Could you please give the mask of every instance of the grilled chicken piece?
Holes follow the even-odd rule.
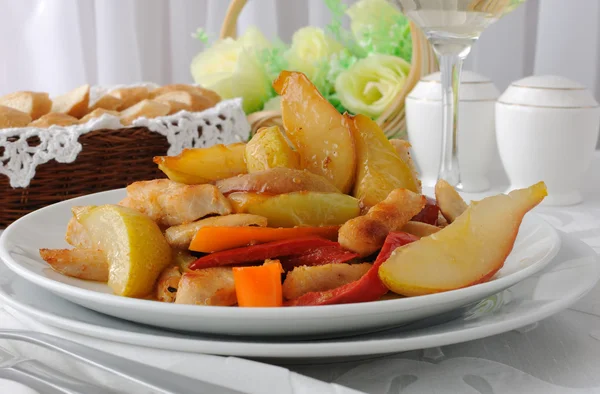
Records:
[[[172,261],[175,265],[179,267],[179,272],[185,272],[190,271],[189,266],[198,258],[194,256],[188,251],[180,249],[172,248]]]
[[[436,199],[441,212],[444,217],[450,224],[469,207],[454,188],[444,180],[441,179],[436,183],[435,190]]]
[[[192,222],[211,214],[226,215],[232,212],[231,204],[219,191],[214,185],[186,185],[174,182],[168,179],[155,179],[157,180],[135,182],[127,187],[128,196],[118,204],[135,209],[149,216],[160,225],[168,227]]]
[[[258,226],[259,227],[267,227],[267,218],[261,216],[250,214],[231,214],[231,215],[212,217],[207,218],[194,222],[171,227],[166,230],[165,235],[167,241],[172,247],[184,249],[188,248],[193,238],[200,228],[209,226],[216,227]]]
[[[176,304],[210,305],[215,306],[231,306],[236,304],[237,300],[232,269],[231,267],[215,267],[186,272],[181,277],[175,301]]]
[[[82,279],[103,282],[108,282],[109,267],[104,253],[100,250],[92,249],[74,248],[76,249],[40,249],[40,256],[56,271],[67,276]]]
[[[93,208],[93,206],[76,206],[72,208],[73,216],[68,223],[65,238],[66,242],[73,246],[77,248],[92,248],[93,244],[90,237],[88,233],[82,225],[77,221],[76,216],[79,212],[87,211]]]
[[[408,141],[399,139],[391,139],[390,142],[394,147],[396,151],[404,162],[408,164],[414,177],[417,181],[418,187],[418,192],[421,193],[422,191],[422,185],[419,179],[418,173],[414,162],[411,156],[410,151],[411,145]]]
[[[368,263],[354,264],[329,264],[318,266],[300,266],[288,273],[283,284],[283,296],[288,300],[296,299],[305,294],[311,292],[319,292],[333,289],[355,281],[359,279],[371,268],[372,264]]]
[[[345,248],[360,254],[362,256],[367,256],[375,252],[383,246],[385,239],[389,232],[396,231],[401,231],[402,227],[408,223],[415,215],[421,211],[426,202],[426,197],[412,192],[406,189],[395,189],[387,196],[385,200],[377,204],[370,208],[366,215],[357,217],[346,222],[340,229],[338,238],[338,242]]]
[[[182,276],[180,270],[178,266],[170,266],[165,268],[159,276],[157,280],[156,287],[156,297],[158,301],[171,303],[175,301],[179,285],[180,280]]]

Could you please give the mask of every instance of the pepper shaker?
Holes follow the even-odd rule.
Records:
[[[548,188],[548,196],[543,203],[547,205],[572,205],[582,201],[580,189],[583,175],[591,163],[600,130],[600,107],[590,92],[581,84],[559,76],[533,76],[512,83],[499,99],[496,105],[496,121],[497,139],[500,157],[511,183],[510,189],[522,188],[539,181],[544,181]]]
[[[494,130],[495,102],[500,93],[491,80],[474,72],[464,71],[461,77],[461,84],[459,92],[458,139],[458,158],[463,190],[467,192],[481,192],[491,188],[487,175],[494,155],[495,143]],[[430,188],[434,187],[437,180],[441,157],[442,131],[442,114],[440,72],[423,77],[406,98],[406,113],[408,137],[412,147],[412,153],[419,170],[423,186]]]

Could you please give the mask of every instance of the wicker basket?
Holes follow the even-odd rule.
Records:
[[[164,178],[165,174],[152,162],[153,157],[178,154],[183,148],[204,147],[220,143],[227,144],[248,139],[250,127],[241,106],[241,99],[222,100],[212,107],[200,112],[181,111],[175,114],[151,118],[141,117],[125,128],[114,115],[105,115],[85,123],[68,127],[54,126],[48,129],[38,129],[30,127],[0,130],[0,164],[3,170],[0,174],[0,229],[4,228],[27,213],[57,202],[93,193],[122,188],[136,181]],[[113,88],[95,85],[92,90],[99,97]],[[120,86],[127,87],[152,85],[147,83]]]
[[[435,55],[425,36],[415,25],[411,23],[411,34],[413,46],[412,61],[412,66],[403,88],[397,97],[377,120],[378,124],[380,125],[387,136],[391,136],[396,135],[406,129],[405,118],[405,98],[414,87],[421,77],[439,70]],[[230,37],[235,38],[237,34],[237,19],[248,0],[231,0],[230,4],[221,29],[220,36],[222,38]],[[277,112],[269,111],[261,111],[249,115],[248,120],[252,127],[252,133],[262,126],[277,125],[282,125],[281,118]]]
[[[106,129],[96,130],[78,137],[83,149],[73,163],[60,163],[54,160],[37,166],[35,177],[31,180],[27,188],[11,188],[8,177],[0,175],[0,228],[4,228],[17,219],[30,212],[48,205],[68,199],[96,192],[122,188],[135,181],[163,178],[164,174],[151,164],[152,156],[165,155],[170,145],[165,137],[143,127],[110,130]],[[38,144],[37,138],[32,138],[29,143],[32,147]]]

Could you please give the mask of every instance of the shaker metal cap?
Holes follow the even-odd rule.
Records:
[[[498,97],[500,93],[492,81],[488,78],[474,72],[464,70],[461,74],[461,82],[459,94],[459,102],[489,101],[495,101]],[[407,97],[409,99],[427,101],[436,101],[441,102],[441,74],[437,72],[426,76],[421,79]]]
[[[590,91],[584,86],[577,82],[558,76],[547,75],[545,76],[533,76],[522,79],[512,83],[500,97],[498,100],[498,105],[510,105],[526,107],[539,108],[576,109],[591,109],[600,107]]]

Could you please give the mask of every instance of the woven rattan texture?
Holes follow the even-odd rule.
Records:
[[[107,129],[97,130],[80,136],[79,140],[83,148],[73,163],[59,163],[53,160],[37,167],[36,174],[27,188],[11,188],[8,177],[0,176],[0,228],[4,228],[25,214],[54,203],[92,193],[121,188],[135,181],[166,177],[152,161],[153,156],[166,155],[169,145],[165,137],[143,127],[111,130]],[[31,138],[30,144],[35,145],[37,139]]]

